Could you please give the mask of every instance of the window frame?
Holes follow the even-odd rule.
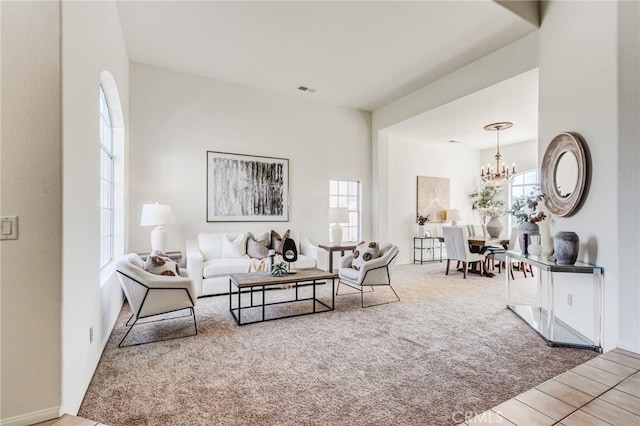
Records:
[[[115,214],[115,172],[114,149],[114,130],[109,103],[102,84],[101,83],[99,91],[99,128],[100,178],[100,219],[99,253],[100,270],[106,267],[114,260]],[[109,193],[105,195],[105,185]],[[105,165],[105,157],[109,159]],[[104,166],[108,163],[108,167]],[[104,223],[108,220],[108,224]]]
[[[526,195],[530,193],[525,189],[531,187],[539,186],[539,174],[537,168],[533,168],[516,174],[509,180],[508,189],[507,208],[507,212],[511,211],[512,204],[514,197],[514,188],[522,188],[522,195]],[[510,214],[508,214],[508,229],[510,229],[514,226],[513,223],[513,216]],[[518,177],[522,177],[523,183],[521,184],[514,184],[514,182]],[[526,176],[531,174],[535,174],[535,179],[527,181]]]
[[[337,179],[329,179],[329,208],[336,207],[346,207],[349,212],[349,223],[343,226],[344,232],[344,237],[343,241],[350,242],[356,242],[361,240],[361,233],[362,211],[361,213],[362,193],[360,181]],[[329,241],[333,243],[331,230],[331,226],[328,226]]]

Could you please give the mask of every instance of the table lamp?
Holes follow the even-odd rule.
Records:
[[[342,243],[343,233],[343,229],[341,225],[344,223],[349,224],[349,213],[347,208],[333,207],[329,209],[329,215],[328,220],[330,224],[334,224],[331,229],[332,241],[334,245],[339,245]]]
[[[151,233],[151,246],[152,252],[158,250],[166,253],[168,235],[163,225],[174,223],[174,220],[171,206],[169,205],[154,203],[156,204],[144,204],[142,208],[141,221],[140,226],[156,226]]]
[[[461,214],[461,213],[459,209],[451,209],[446,211],[446,219],[447,221],[451,221],[451,226],[457,226],[457,221],[462,219]]]

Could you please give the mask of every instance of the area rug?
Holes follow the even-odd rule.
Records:
[[[401,302],[361,309],[359,294],[337,296],[335,311],[237,327],[229,312],[228,297],[201,298],[197,301],[198,336],[118,349],[117,345],[123,335],[130,311],[126,303],[90,385],[78,415],[111,425],[441,425],[458,424],[475,413],[480,413],[598,355],[590,350],[550,347],[522,321],[505,308],[504,273],[491,278],[472,275],[464,280],[460,271],[444,276],[444,263],[424,265],[397,265],[393,281]],[[145,325],[131,333],[132,342],[189,331],[193,324],[186,318]],[[394,295],[382,288],[366,295],[366,302],[392,301]],[[517,284],[524,288],[535,287],[535,279],[518,277]],[[325,284],[323,298],[330,299],[330,286]]]

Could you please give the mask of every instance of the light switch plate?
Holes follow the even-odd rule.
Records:
[[[18,216],[1,216],[0,236],[0,240],[14,240],[18,239]]]

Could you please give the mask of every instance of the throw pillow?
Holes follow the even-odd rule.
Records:
[[[353,254],[352,268],[358,270],[364,265],[364,263],[373,259],[380,257],[380,253],[379,246],[377,242],[373,242],[367,243],[363,241],[357,245],[356,249]]]
[[[175,276],[179,276],[179,268],[176,262],[174,262],[164,253],[158,250],[156,250],[148,256],[146,260],[144,265],[144,269],[149,272],[158,275]]]
[[[272,229],[270,235],[271,245],[271,249],[274,249],[276,254],[282,255],[283,253],[284,240],[290,236],[290,230],[288,230],[284,233],[282,237]]]
[[[246,248],[245,245],[247,234],[243,233],[234,238],[233,235],[225,235],[222,239],[222,243],[221,258],[235,258],[242,257],[245,253]]]
[[[268,254],[270,242],[270,234],[266,233],[261,235],[255,236],[249,232],[247,242],[247,253],[250,258],[261,259],[268,257]]]

